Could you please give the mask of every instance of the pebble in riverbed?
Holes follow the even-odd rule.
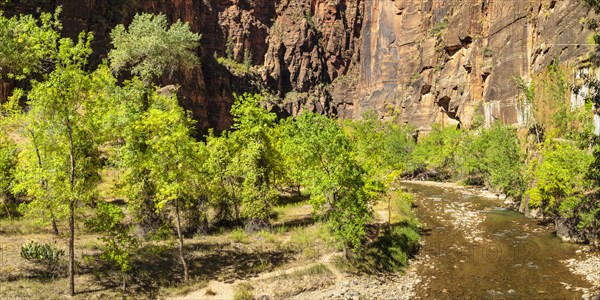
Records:
[[[464,232],[466,239],[472,242],[477,242],[482,241],[481,234],[482,236],[482,231],[478,228],[479,224],[483,222],[485,218],[485,216],[479,213],[475,212],[469,207],[467,203],[456,202],[454,203],[449,203],[446,207],[445,212],[449,213],[451,218],[450,221],[454,227]]]
[[[416,269],[413,264],[403,275],[395,275],[387,276],[383,278],[379,276],[348,276],[338,282],[334,285],[326,289],[312,292],[302,293],[290,299],[364,299],[407,300],[412,299],[415,295],[415,288],[423,280],[416,274]]]
[[[574,273],[582,276],[589,282],[594,286],[598,288],[589,295],[591,299],[593,299],[591,295],[598,295],[600,292],[600,255],[593,255],[589,254],[584,259],[578,260],[574,258],[562,261],[568,266],[570,271]]]

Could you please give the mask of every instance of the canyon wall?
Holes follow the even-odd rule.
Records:
[[[360,118],[365,111],[374,110],[383,118],[414,125],[425,132],[435,123],[470,126],[474,119],[482,119],[488,124],[498,121],[510,124],[523,123],[523,109],[519,100],[521,92],[513,79],[519,77],[527,81],[556,59],[562,63],[580,64],[597,46],[587,44],[593,29],[589,21],[598,18],[582,0],[530,0],[526,1],[464,0],[449,1],[429,0],[159,0],[140,1],[126,0],[58,0],[33,1],[27,0],[5,5],[4,10],[9,14],[30,13],[40,9],[51,10],[58,5],[63,5],[62,17],[65,35],[74,36],[81,30],[95,31],[96,62],[104,57],[110,46],[108,34],[116,24],[129,22],[136,12],[165,13],[170,20],[182,19],[190,23],[191,29],[202,34],[201,48],[197,52],[202,58],[202,68],[184,71],[178,74],[181,104],[192,111],[202,129],[213,127],[220,131],[232,124],[229,112],[234,92],[267,90],[281,99],[272,101],[271,107],[286,115],[296,115],[305,109],[348,118]],[[232,58],[241,63],[248,54],[259,75],[240,75],[217,63],[215,57],[224,57],[229,51]]]
[[[555,58],[561,63],[577,63],[597,47],[588,44],[587,40],[591,33],[584,20],[596,17],[584,1],[412,1],[374,0],[366,4],[360,69],[359,92],[354,101],[353,117],[357,117],[367,109],[375,109],[383,117],[398,118],[400,122],[413,124],[426,131],[432,123],[470,125],[478,115],[488,124],[499,121],[509,124],[518,124],[523,122],[523,108],[519,100],[521,92],[514,80],[518,77],[526,81],[549,65]]]

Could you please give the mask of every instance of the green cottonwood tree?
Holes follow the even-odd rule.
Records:
[[[172,204],[174,208],[179,246],[179,254],[184,274],[184,281],[189,280],[189,273],[188,266],[184,251],[184,243],[181,225],[181,210],[187,201],[196,199],[199,195],[199,186],[196,180],[200,163],[201,143],[196,142],[191,134],[193,122],[178,104],[176,97],[167,97],[153,93],[149,94],[150,106],[139,118],[130,124],[126,131],[124,151],[135,150],[131,153],[122,153],[132,160],[124,161],[124,167],[136,169],[142,164],[148,173],[145,177],[155,189],[156,210],[160,211]],[[130,148],[132,143],[143,143],[145,148],[144,152],[135,151],[136,147]]]
[[[109,53],[110,67],[115,72],[126,70],[139,77],[148,84],[166,74],[170,76],[181,67],[193,68],[199,64],[199,60],[195,52],[198,47],[201,36],[190,31],[188,23],[184,23],[179,20],[169,26],[165,15],[144,14],[136,15],[127,30],[123,25],[116,26],[110,34],[114,48]]]
[[[234,117],[234,131],[230,134],[229,138],[233,145],[234,153],[231,164],[227,170],[240,182],[241,214],[246,220],[247,229],[253,230],[263,227],[268,221],[271,206],[277,195],[273,186],[273,179],[279,155],[272,145],[270,134],[276,120],[276,114],[268,112],[260,106],[262,99],[260,95],[245,94],[241,96],[236,96],[236,101],[232,107],[231,112]]]
[[[127,29],[122,25],[118,25],[111,33],[111,41],[114,47],[109,53],[110,68],[113,72],[128,71],[135,76],[133,80],[126,83],[119,98],[123,99],[120,106],[122,113],[119,118],[120,122],[116,127],[121,129],[119,132],[125,143],[119,152],[117,163],[125,172],[123,182],[123,187],[129,200],[129,204],[141,225],[144,231],[151,231],[161,224],[161,216],[155,212],[154,198],[157,192],[155,182],[149,178],[149,168],[144,163],[144,157],[150,155],[145,137],[133,132],[132,125],[139,121],[147,112],[150,108],[154,91],[150,87],[155,80],[166,74],[170,74],[182,67],[193,67],[199,64],[199,60],[195,52],[199,44],[200,35],[190,32],[188,24],[179,21],[169,26],[164,15],[141,14],[135,16],[133,21]]]
[[[75,222],[78,204],[91,199],[95,196],[95,188],[98,182],[99,155],[98,146],[100,142],[95,121],[91,121],[93,112],[98,110],[93,106],[103,102],[95,100],[98,95],[103,95],[101,82],[113,82],[109,80],[95,80],[94,77],[106,75],[106,72],[88,73],[83,70],[91,50],[92,35],[81,33],[76,44],[70,39],[62,39],[57,50],[58,58],[55,70],[47,76],[45,81],[33,83],[32,89],[28,95],[29,119],[34,121],[27,125],[33,133],[28,137],[35,150],[22,157],[26,166],[32,167],[34,172],[24,172],[22,184],[28,185],[27,190],[44,190],[51,187],[52,197],[34,197],[31,202],[47,201],[68,211],[69,229],[69,294],[75,295],[75,258],[74,253],[75,231]]]
[[[358,250],[366,233],[366,225],[372,218],[372,211],[370,205],[372,199],[366,189],[364,178],[365,172],[356,162],[352,156],[350,143],[339,124],[324,116],[311,113],[305,113],[294,122],[288,122],[289,138],[284,147],[285,156],[296,159],[295,176],[310,195],[311,202],[314,210],[324,210],[326,219],[334,235],[342,242],[345,252],[349,245],[353,250]]]
[[[39,20],[29,15],[24,15],[17,17],[7,18],[3,16],[0,11],[0,44],[0,78],[4,77],[17,80],[22,80],[34,73],[49,71],[57,58],[56,50],[60,36],[59,32],[63,28],[58,18],[61,11],[59,6],[54,13],[42,13]]]
[[[245,94],[237,97],[231,111],[234,118],[233,132],[224,132],[220,137],[214,137],[211,133],[207,140],[207,158],[202,170],[206,171],[208,199],[218,212],[217,219],[222,220],[232,219],[237,220],[244,219],[247,231],[257,230],[267,225],[272,206],[277,196],[274,181],[280,171],[279,161],[281,156],[274,145],[272,135],[276,120],[276,115],[269,112],[259,105],[263,98],[259,95]]]

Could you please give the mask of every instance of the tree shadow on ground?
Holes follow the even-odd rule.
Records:
[[[248,279],[256,276],[260,273],[270,271],[288,262],[293,259],[294,253],[288,249],[284,249],[267,244],[249,245],[225,242],[221,243],[188,242],[184,249],[187,256],[191,281],[206,280],[234,281]],[[140,249],[135,258],[134,268],[128,278],[128,290],[150,298],[157,298],[161,288],[176,286],[183,282],[182,276],[183,272],[176,245],[146,245]],[[93,273],[101,289],[112,289],[120,287],[122,278],[120,272],[98,260],[88,269],[97,271]]]
[[[286,228],[303,227],[307,227],[315,224],[316,222],[315,218],[310,214],[306,215],[302,216],[304,217],[296,218],[292,219],[281,222],[276,225],[272,226],[273,229],[281,228],[282,227]]]

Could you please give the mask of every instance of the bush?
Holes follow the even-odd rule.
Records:
[[[418,251],[419,247],[420,234],[418,228],[402,223],[393,226],[391,229],[377,239],[373,244],[369,245],[364,254],[355,258],[355,264],[359,270],[370,272],[375,271],[387,271],[394,272],[400,270],[408,265],[408,259]]]
[[[56,245],[48,244],[40,244],[34,240],[21,246],[21,257],[27,260],[43,266],[46,270],[45,271],[47,276],[59,276],[63,274],[63,267],[60,260],[65,256],[65,251],[56,247]]]
[[[468,184],[484,184],[491,188],[501,191],[509,196],[518,197],[522,195],[524,188],[524,182],[522,168],[524,164],[516,129],[512,127],[503,125],[495,125],[490,128],[482,130],[478,133],[468,135],[465,139],[459,161],[461,177],[466,178]]]
[[[450,127],[442,128],[438,125],[434,125],[431,132],[427,133],[417,145],[412,153],[411,160],[409,164],[408,171],[414,175],[423,175],[421,173],[427,173],[427,177],[435,177],[432,179],[438,179],[445,180],[450,178],[457,172],[457,155],[461,146],[463,138],[463,131],[454,127]]]
[[[60,249],[53,245],[49,244],[40,244],[35,241],[31,241],[21,246],[21,257],[27,260],[46,263],[50,264],[59,261],[65,254],[64,250]]]
[[[239,284],[233,298],[235,300],[253,300],[254,298],[252,291],[254,288],[248,283],[242,283],[240,284]]]

